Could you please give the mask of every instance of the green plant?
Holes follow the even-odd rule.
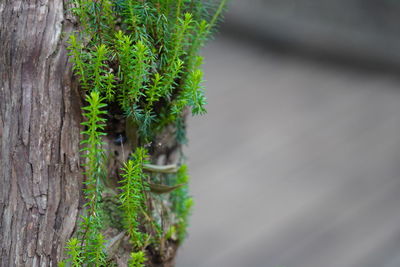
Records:
[[[225,0],[216,5],[214,1],[184,0],[171,1],[167,0],[72,0],[72,10],[78,19],[81,29],[70,36],[68,48],[74,71],[79,80],[82,92],[86,95],[84,111],[83,149],[85,182],[84,195],[86,200],[85,209],[75,237],[70,239],[66,247],[69,258],[61,264],[75,266],[107,266],[112,255],[106,255],[111,249],[104,236],[105,228],[114,226],[106,222],[104,196],[108,194],[122,218],[122,224],[130,240],[131,247],[129,266],[144,266],[147,252],[157,253],[162,257],[165,247],[172,242],[181,243],[185,238],[192,201],[187,190],[188,177],[186,165],[182,164],[177,172],[165,172],[160,168],[145,168],[153,157],[144,147],[152,142],[167,129],[174,128],[175,138],[180,145],[186,142],[184,121],[186,110],[190,108],[193,115],[204,114],[206,101],[203,86],[202,58],[197,54],[212,32],[225,4]],[[110,136],[109,129],[113,128],[114,117],[123,118],[126,136],[132,153],[114,177],[110,177],[106,166],[111,160],[107,149]],[[117,179],[119,186],[112,188],[111,179]]]
[[[130,255],[131,257],[128,262],[128,266],[131,267],[141,267],[145,266],[144,264],[146,259],[145,255],[143,251],[138,251],[140,252],[132,252]]]
[[[124,211],[124,224],[131,239],[137,248],[142,248],[145,242],[145,238],[138,228],[139,224],[139,220],[138,220],[140,212],[146,210],[145,203],[145,190],[147,190],[147,184],[145,174],[143,171],[143,165],[146,161],[147,154],[144,148],[137,148],[131,159],[129,159],[127,163],[124,164],[121,183],[119,198],[121,203],[122,210]]]
[[[67,247],[68,256],[70,256],[69,261],[72,267],[78,267],[82,265],[83,263],[83,259],[81,255],[82,255],[81,247],[77,238],[72,238],[67,242],[66,249]]]
[[[187,165],[182,165],[178,171],[176,177],[176,183],[179,184],[184,184],[184,185],[171,193],[171,196],[173,208],[176,214],[176,221],[175,228],[178,236],[178,240],[184,240],[186,235],[186,229],[188,225],[188,218],[190,214],[191,209],[193,205],[193,200],[188,194],[188,187],[189,177],[187,173]]]

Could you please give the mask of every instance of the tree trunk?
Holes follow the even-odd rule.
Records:
[[[80,97],[73,79],[63,36],[63,32],[70,32],[72,28],[72,20],[66,17],[65,12],[68,1],[56,0],[25,1],[19,0],[1,0],[0,7],[0,132],[1,139],[0,153],[0,267],[19,266],[56,266],[62,255],[65,242],[71,235],[75,228],[81,195],[82,176],[80,168],[79,146],[81,122]]]
[[[3,0],[0,4],[0,110],[0,247],[0,267],[23,266],[56,266],[63,256],[65,243],[74,233],[83,202],[82,189],[83,176],[79,152],[82,126],[82,96],[74,79],[66,48],[66,38],[76,25],[74,18],[67,13],[69,0],[43,0],[37,1],[23,0]],[[152,143],[149,148],[153,162],[161,164],[176,163],[181,156],[181,145],[177,143],[171,129],[167,127]],[[178,243],[166,239],[159,252],[149,249],[147,253],[149,266],[173,266]],[[126,157],[121,161],[125,161],[130,152],[122,152],[120,147],[113,146],[113,133],[105,138],[107,150]],[[120,165],[116,163],[109,167],[109,173],[118,173]],[[126,260],[120,264],[116,255],[116,262],[121,266],[126,266]],[[111,237],[119,234],[112,231]]]

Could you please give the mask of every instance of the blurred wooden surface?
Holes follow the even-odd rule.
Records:
[[[256,266],[277,267],[400,267],[400,80],[393,75],[353,69],[269,52],[259,47],[239,42],[235,39],[220,36],[205,48],[205,73],[208,102],[208,115],[190,120],[189,131],[190,144],[187,150],[192,180],[191,191],[196,201],[189,231],[189,237],[178,255],[177,267],[201,267],[205,266],[226,267]]]
[[[223,25],[232,31],[240,31],[243,37],[262,39],[304,51],[311,51],[320,53],[335,59],[340,58],[350,60],[363,61],[363,64],[376,64],[400,67],[400,15],[400,1],[394,0],[257,0],[244,1],[240,0],[230,0],[228,10]]]

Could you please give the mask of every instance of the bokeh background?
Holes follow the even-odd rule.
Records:
[[[207,115],[189,120],[189,145],[186,149],[191,173],[191,192],[196,202],[191,219],[188,238],[179,252],[176,267],[247,267],[400,267],[400,0],[232,0],[218,36],[204,48],[206,89],[209,104]]]

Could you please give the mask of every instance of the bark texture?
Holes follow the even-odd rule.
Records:
[[[68,61],[65,38],[74,28],[74,19],[67,14],[67,0],[1,0],[0,5],[0,240],[0,267],[25,266],[55,266],[62,259],[65,242],[74,232],[78,216],[81,210],[82,198],[81,190],[83,178],[79,153],[79,147],[82,116],[81,111],[81,96],[72,74],[71,65]],[[181,146],[176,142],[173,129],[168,128],[153,141],[149,148],[154,163],[163,164],[176,163],[181,156]],[[148,250],[149,266],[173,266],[177,243],[165,239],[161,251]],[[112,145],[115,128],[106,137],[108,151],[117,155],[109,167],[109,176],[118,179],[120,163],[125,161],[133,147],[118,147]],[[121,266],[126,266],[126,258],[116,254],[114,260]],[[123,250],[121,255],[129,255],[130,250]]]
[[[71,20],[65,15],[66,3],[61,0],[1,0],[0,5],[0,170],[0,267],[21,266],[55,266],[62,254],[65,240],[69,238],[74,229],[77,218],[82,180],[80,166],[79,150],[81,111],[78,91],[73,83],[71,69],[62,35],[72,29]]]

